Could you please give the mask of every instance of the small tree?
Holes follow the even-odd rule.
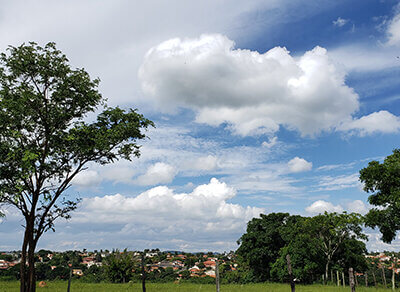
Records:
[[[21,274],[21,291],[35,291],[35,276],[34,253],[38,242],[43,233],[54,228],[54,223],[57,218],[69,218],[71,213],[77,206],[79,200],[62,197],[65,191],[69,188],[74,177],[85,169],[89,163],[109,164],[121,158],[130,160],[133,156],[140,156],[139,147],[135,142],[146,137],[141,131],[154,124],[134,110],[125,111],[119,108],[110,108],[104,105],[104,99],[97,90],[99,79],[92,80],[84,69],[71,69],[66,57],[56,47],[53,42],[41,47],[34,43],[17,47],[10,47],[7,53],[0,54],[0,204],[12,205],[19,210],[23,217],[25,230],[22,243]],[[104,111],[97,116],[97,120],[91,123],[85,121],[86,115],[94,111],[100,106],[105,106]]]

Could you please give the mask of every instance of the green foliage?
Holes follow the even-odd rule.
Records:
[[[129,159],[140,154],[136,140],[145,138],[142,130],[154,124],[133,110],[125,110],[118,108],[107,108],[97,116],[97,121],[89,123],[84,120],[86,116],[104,104],[104,99],[97,90],[99,79],[92,80],[87,72],[82,69],[72,69],[68,63],[67,57],[57,50],[54,43],[48,43],[44,48],[34,43],[17,47],[10,47],[7,53],[0,54],[0,126],[0,203],[13,205],[19,209],[26,218],[32,215],[35,219],[34,232],[37,238],[44,232],[54,227],[53,221],[59,217],[69,218],[71,211],[76,208],[77,202],[65,199],[56,205],[57,198],[68,188],[73,177],[81,171],[88,162],[104,164],[110,163],[120,158]]]
[[[366,262],[364,256],[366,250],[365,245],[360,239],[365,240],[366,236],[362,233],[362,217],[358,214],[347,214],[327,213],[312,217],[291,216],[285,213],[273,213],[266,215],[261,214],[260,218],[253,219],[248,223],[247,231],[238,242],[240,246],[237,251],[240,258],[242,269],[232,273],[229,277],[236,277],[235,281],[245,282],[241,276],[243,269],[251,272],[245,276],[254,278],[249,281],[263,281],[267,280],[278,281],[288,281],[288,276],[286,256],[290,254],[293,274],[303,284],[312,283],[320,278],[323,273],[327,274],[329,269],[334,263],[343,268],[353,267],[360,271],[366,268]]]
[[[366,216],[366,221],[367,225],[373,228],[378,227],[382,235],[382,240],[387,243],[389,243],[395,239],[396,233],[400,228],[400,149],[395,149],[392,154],[386,157],[383,163],[376,161],[369,162],[368,166],[360,171],[360,179],[364,184],[364,191],[371,194],[368,199],[369,203],[377,207],[370,210]]]
[[[278,257],[280,249],[284,247],[286,243],[283,237],[282,231],[286,225],[287,220],[291,216],[287,213],[273,213],[266,215],[261,213],[260,218],[255,218],[248,222],[246,233],[238,240],[239,247],[237,253],[243,260],[245,265],[248,265],[253,272],[256,281],[264,281],[269,279],[270,270],[272,265]]]
[[[154,124],[133,109],[110,108],[105,105],[105,100],[98,91],[99,79],[92,79],[84,69],[72,69],[65,55],[60,52],[52,42],[42,47],[32,42],[18,47],[9,47],[8,52],[0,54],[0,205],[11,205],[17,208],[25,219],[25,229],[22,250],[23,264],[21,268],[23,290],[29,291],[34,290],[34,269],[25,265],[25,258],[33,268],[35,249],[39,239],[45,231],[54,230],[54,223],[57,218],[70,218],[71,212],[77,208],[80,199],[68,199],[62,196],[71,185],[73,178],[85,169],[88,163],[108,164],[120,159],[130,160],[140,155],[138,141],[145,138],[144,130]],[[96,111],[101,111],[93,122],[88,122],[88,115]]]
[[[110,254],[105,260],[105,264],[104,268],[105,270],[105,274],[110,282],[115,283],[125,283],[130,281],[133,275],[133,271],[135,267],[133,259],[132,254],[125,249],[121,254],[118,250]]]

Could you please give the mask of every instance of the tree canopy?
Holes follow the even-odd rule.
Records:
[[[84,69],[72,69],[67,59],[52,42],[42,47],[32,42],[18,47],[9,47],[8,51],[0,55],[0,204],[12,205],[18,209],[25,219],[25,230],[22,248],[22,263],[25,263],[26,252],[28,252],[29,272],[25,280],[26,266],[21,264],[21,291],[34,291],[34,274],[33,253],[42,234],[50,229],[54,229],[54,223],[57,218],[69,218],[71,211],[75,209],[79,200],[70,199],[61,196],[70,186],[74,177],[86,169],[88,163],[109,164],[121,158],[129,160],[140,155],[138,141],[146,137],[143,131],[154,124],[135,110],[107,107],[104,99],[98,90],[99,79],[92,79]],[[93,123],[88,121],[87,115],[103,108]]]
[[[311,283],[324,274],[327,280],[329,269],[344,270],[349,267],[365,269],[366,263],[364,256],[366,252],[365,243],[360,240],[365,240],[366,236],[362,232],[362,220],[361,215],[353,213],[349,214],[325,213],[312,217],[292,216],[287,213],[272,213],[267,215],[261,214],[260,218],[254,218],[248,224],[246,232],[238,241],[240,245],[237,251],[243,262],[253,274],[253,280],[260,281],[270,280],[277,281],[284,281],[288,278],[286,256],[290,255],[294,276],[303,283]]]
[[[378,161],[373,161],[369,162],[368,166],[360,170],[360,180],[364,185],[364,191],[371,194],[368,198],[370,204],[377,207],[371,209],[366,215],[366,224],[375,229],[377,226],[382,234],[382,240],[387,243],[389,243],[395,239],[396,233],[400,228],[400,149],[395,149],[392,154],[386,157],[382,164]]]

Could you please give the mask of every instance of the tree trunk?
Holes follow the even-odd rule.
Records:
[[[365,282],[365,286],[368,287],[368,276],[367,271],[364,272]]]
[[[333,275],[333,271],[331,268],[330,272],[331,278],[330,278],[332,285],[334,282]]]
[[[345,281],[345,275],[343,271],[342,270],[342,274],[343,286],[344,288],[346,286]]]
[[[26,259],[28,240],[28,236],[27,234],[28,232],[26,228],[25,232],[24,237],[21,254],[20,271],[20,292],[25,292],[27,287],[26,276]]]
[[[376,277],[374,269],[373,271],[372,269],[372,273],[375,287],[377,287]]]
[[[382,278],[383,284],[386,289],[387,285],[385,274],[384,268],[385,267],[381,266],[382,274]]]
[[[34,254],[36,245],[35,244],[32,238],[29,243],[28,256],[28,262],[29,266],[28,275],[28,292],[35,292],[36,290],[36,282],[35,267],[35,263]]]
[[[337,285],[339,288],[340,284],[339,271],[337,269],[336,273],[337,279]]]
[[[392,291],[395,291],[395,265],[393,265],[392,268]]]
[[[33,231],[34,227],[34,220],[32,216],[30,216],[25,218],[26,223],[26,227],[24,237],[21,256],[20,279],[20,292],[35,292],[36,288],[35,265],[34,255],[36,244],[34,237]]]
[[[325,274],[324,281],[324,285],[327,284],[328,277],[329,267],[329,260],[328,260],[325,267]]]

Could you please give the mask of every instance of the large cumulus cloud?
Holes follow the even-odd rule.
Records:
[[[178,106],[195,109],[197,122],[213,125],[228,123],[234,132],[241,135],[248,135],[260,133],[274,133],[281,126],[300,131],[301,135],[310,135],[336,127],[343,121],[351,119],[352,114],[359,109],[358,95],[345,84],[345,73],[338,69],[330,60],[324,48],[317,47],[298,58],[293,58],[285,48],[276,47],[262,54],[255,51],[236,49],[233,41],[222,35],[204,35],[194,39],[170,39],[149,50],[139,71],[143,91],[150,96],[165,110]]]

